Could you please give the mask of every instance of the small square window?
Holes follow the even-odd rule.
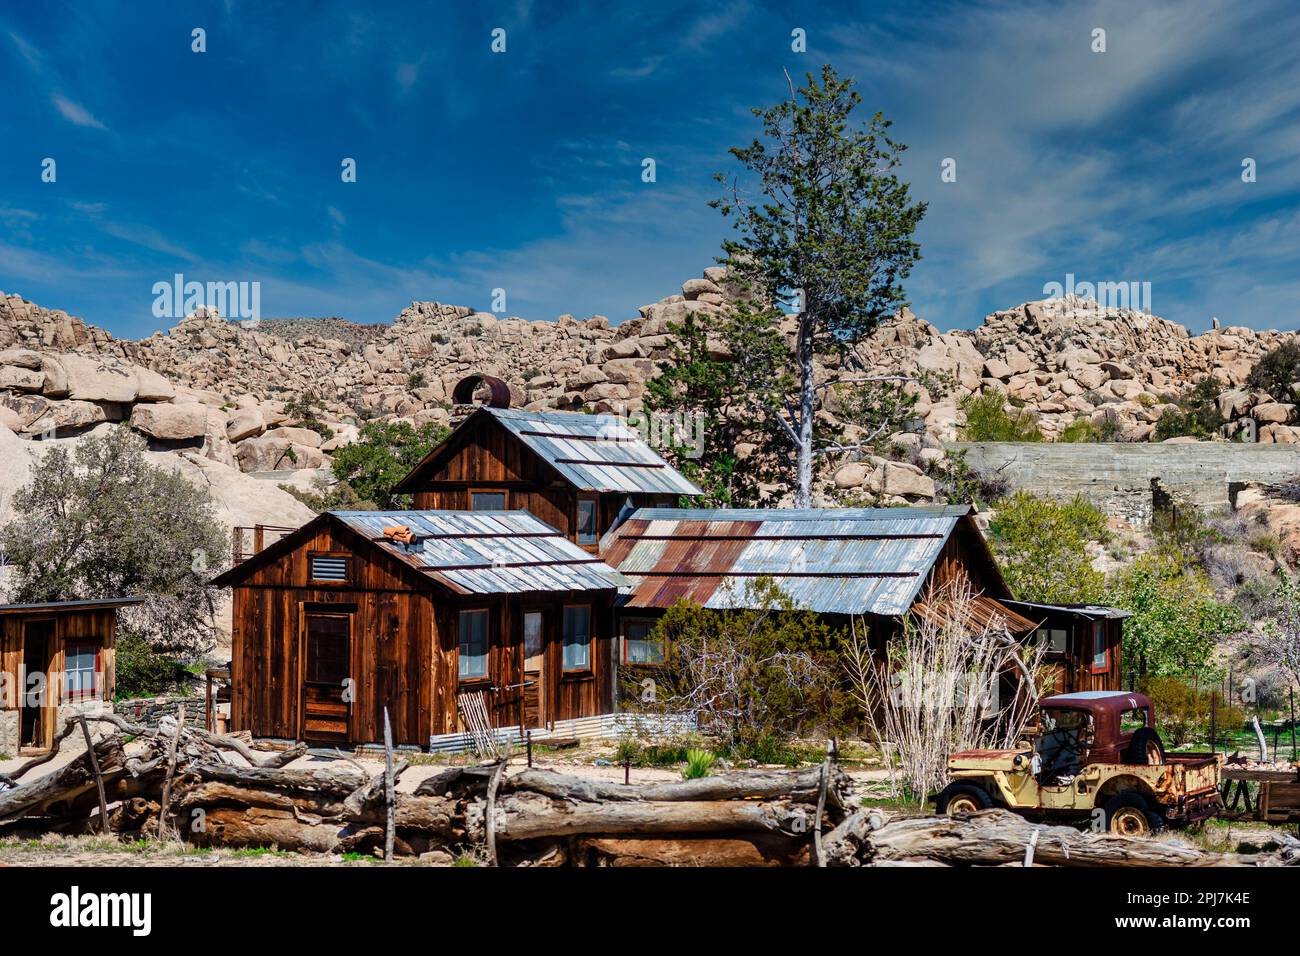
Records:
[[[577,506],[576,538],[577,544],[588,545],[595,544],[597,540],[597,501],[593,499],[578,499]]]
[[[500,510],[506,510],[506,492],[471,492],[471,510],[475,511]]]
[[[589,606],[565,606],[564,611],[563,640],[563,655],[562,659],[564,671],[586,671],[591,669],[591,637],[590,624],[591,610]]]
[[[634,665],[660,665],[664,663],[664,637],[654,635],[654,622],[645,620],[626,620],[624,624],[624,663]]]
[[[1065,654],[1068,650],[1068,630],[1055,628],[1039,628],[1035,633],[1035,638],[1038,643],[1045,645],[1047,652]]]
[[[346,583],[348,579],[349,560],[346,556],[328,555],[309,555],[309,574],[311,582],[332,583]]]
[[[459,612],[458,675],[460,680],[470,680],[484,678],[488,675],[488,610],[474,610]]]

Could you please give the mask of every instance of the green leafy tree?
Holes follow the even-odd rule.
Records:
[[[1080,496],[1063,503],[1020,491],[1000,502],[989,527],[989,540],[1013,593],[1020,599],[1055,604],[1098,602],[1105,596],[1105,575],[1093,568],[1088,551],[1090,544],[1107,541],[1109,534],[1104,515]]]
[[[791,80],[789,100],[753,113],[762,122],[763,138],[730,151],[745,169],[744,181],[729,181],[724,173],[716,178],[729,186],[726,195],[711,204],[734,224],[738,237],[723,242],[727,266],[764,306],[756,309],[755,319],[773,324],[783,317],[778,303],[791,302],[796,314],[793,394],[785,397],[774,418],[796,453],[795,506],[811,506],[818,392],[813,359],[818,352],[851,354],[853,346],[881,320],[906,304],[902,284],[921,252],[913,234],[925,211],[925,203],[912,203],[908,186],[896,175],[905,146],[889,137],[890,123],[879,113],[863,124],[852,115],[861,100],[850,79],[841,79],[830,65],[823,67],[820,82],[810,73],[797,92]]]
[[[228,539],[206,490],[189,483],[178,471],[148,463],[145,443],[123,425],[102,436],[82,437],[72,449],[63,445],[48,450],[33,468],[30,483],[14,493],[13,509],[17,517],[0,531],[0,541],[10,573],[10,598],[20,603],[146,595],[145,605],[123,609],[123,628],[137,633],[157,650],[196,653],[207,651],[215,640],[214,616],[216,593],[207,583],[227,561]]]
[[[1239,613],[1232,605],[1218,603],[1208,576],[1179,551],[1160,549],[1142,556],[1129,568],[1118,574],[1112,582],[1109,603],[1133,612],[1124,627],[1124,658],[1128,669],[1140,681],[1149,677],[1203,677],[1210,667],[1213,650],[1218,640],[1239,630],[1244,625]]]
[[[670,428],[660,430],[673,441],[669,453],[681,472],[705,491],[705,497],[685,499],[683,505],[706,507],[736,507],[755,504],[774,435],[771,426],[778,388],[783,379],[784,346],[775,329],[743,320],[742,314],[730,313],[708,328],[693,311],[680,323],[669,323],[668,330],[674,338],[664,372],[647,384],[646,409],[651,415],[666,416],[668,422],[690,423],[679,436]],[[738,450],[746,444],[752,452],[742,461]],[[697,435],[702,439],[697,445],[691,441]]]
[[[336,480],[347,485],[350,494],[381,509],[408,508],[412,496],[392,493],[391,489],[415,467],[449,432],[445,427],[431,422],[417,428],[404,421],[383,422],[373,421],[362,425],[356,442],[342,447],[333,453],[332,469]]]

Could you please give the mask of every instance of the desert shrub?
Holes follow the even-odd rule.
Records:
[[[1148,678],[1138,683],[1137,689],[1151,698],[1162,739],[1168,747],[1177,748],[1207,739],[1211,725],[1211,713],[1213,709],[1216,731],[1240,727],[1246,719],[1244,711],[1209,688],[1203,688],[1183,678],[1167,676]]]
[[[1080,415],[1063,430],[1057,441],[1069,443],[1093,443],[1116,442],[1123,436],[1123,422],[1113,410],[1107,410],[1099,420]]]
[[[417,428],[404,421],[383,422],[373,421],[362,425],[356,442],[337,449],[333,454],[332,470],[339,483],[346,483],[357,498],[381,509],[409,507],[410,495],[392,493],[391,489],[415,467],[448,433],[446,427],[430,422]]]
[[[317,513],[334,510],[377,510],[376,504],[359,496],[347,481],[328,482],[319,475],[313,480],[311,490],[305,490],[291,484],[279,484],[280,488]]]
[[[1166,410],[1157,423],[1154,436],[1157,441],[1178,437],[1192,437],[1205,440],[1215,438],[1223,422],[1217,406],[1217,400],[1222,390],[1221,384],[1211,375],[1205,379],[1185,390],[1175,402],[1176,409]]]
[[[1300,344],[1292,337],[1262,356],[1249,373],[1247,383],[1251,388],[1262,390],[1278,401],[1285,401],[1292,395],[1292,383],[1300,381]]]
[[[748,583],[738,602],[749,607],[723,611],[706,609],[689,601],[679,602],[664,615],[655,630],[666,639],[666,665],[654,676],[654,694],[643,693],[640,674],[624,673],[624,704],[630,712],[690,716],[702,733],[719,741],[720,752],[738,755],[767,738],[784,742],[816,732],[834,732],[843,720],[849,701],[839,686],[835,652],[842,640],[840,632],[815,613],[798,610],[770,579],[760,578]]]
[[[159,652],[144,637],[129,631],[118,633],[115,654],[115,696],[120,699],[160,696],[169,693],[185,680],[186,670],[183,664],[173,658]]]
[[[320,419],[318,412],[319,399],[312,391],[298,395],[285,404],[285,412],[290,422],[297,425],[314,431],[321,436],[323,440],[328,440],[334,437],[334,431]],[[290,449],[290,456],[292,461],[292,449]]]
[[[999,502],[989,529],[989,542],[999,560],[1004,575],[1015,594],[1024,600],[1052,603],[1086,603],[1100,601],[1105,591],[1104,575],[1092,567],[1088,549],[1092,543],[1105,543],[1110,537],[1104,514],[1080,496],[1066,502],[1058,502],[1021,491]]]
[[[10,570],[9,598],[20,603],[146,595],[145,603],[122,609],[123,630],[135,630],[157,649],[195,653],[207,650],[214,641],[216,590],[207,585],[226,562],[230,545],[206,488],[200,488],[171,468],[152,465],[145,457],[146,443],[122,425],[104,435],[83,437],[72,447],[53,447],[32,468],[31,481],[13,494],[14,519],[0,531],[0,549]]]
[[[950,449],[943,460],[930,463],[917,462],[935,482],[937,500],[952,504],[969,504],[986,505],[1004,498],[1009,491],[1010,483],[1001,471],[985,472],[977,471],[968,464],[966,449]]]
[[[962,440],[977,442],[1040,442],[1044,437],[1038,427],[1034,414],[1026,409],[1013,407],[1008,409],[1006,396],[995,388],[978,395],[965,396],[959,403],[959,407],[965,415],[965,424],[959,427],[959,436]]]

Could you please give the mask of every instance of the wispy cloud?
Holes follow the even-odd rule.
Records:
[[[106,130],[107,126],[90,113],[87,108],[59,93],[53,93],[51,99],[56,108],[63,117],[78,126],[102,130]]]

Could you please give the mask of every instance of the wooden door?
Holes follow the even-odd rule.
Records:
[[[523,672],[523,711],[522,720],[524,729],[534,729],[546,726],[545,695],[545,665],[544,614],[539,610],[530,610],[523,613],[522,653],[524,657]]]
[[[303,636],[303,672],[301,698],[300,738],[308,742],[327,744],[344,744],[349,742],[349,719],[353,696],[347,692],[349,688],[353,616],[349,613],[306,611],[304,615]]]
[[[20,747],[44,751],[49,747],[57,712],[58,689],[53,683],[54,622],[50,620],[34,620],[23,623],[23,681],[19,690],[22,695],[21,708]]]

